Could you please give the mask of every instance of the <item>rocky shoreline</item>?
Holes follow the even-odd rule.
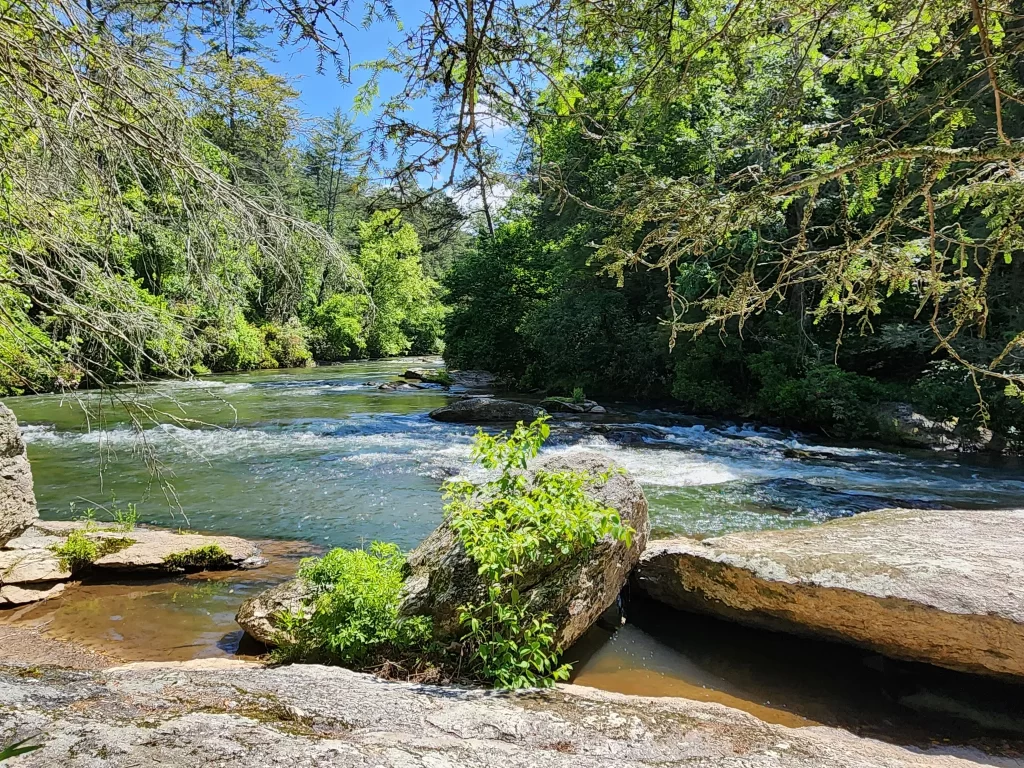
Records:
[[[481,768],[683,766],[694,768],[968,768],[972,755],[925,753],[851,735],[839,729],[819,727],[793,729],[767,724],[747,714],[714,703],[617,695],[575,686],[510,694],[389,682],[339,668],[308,665],[268,668],[245,662],[216,660],[174,664],[136,664],[94,672],[30,670],[0,672],[0,738],[35,736],[42,749],[20,757],[18,765],[85,767],[243,765],[253,768],[287,766],[477,766]]]

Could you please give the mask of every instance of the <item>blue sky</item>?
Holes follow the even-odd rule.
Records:
[[[369,73],[359,68],[359,64],[386,57],[390,44],[398,42],[403,38],[403,32],[391,21],[378,21],[366,30],[357,24],[346,29],[345,36],[351,55],[350,83],[340,82],[333,62],[327,61],[321,74],[317,72],[317,54],[312,48],[301,49],[294,47],[277,49],[276,61],[265,64],[268,70],[286,78],[291,86],[299,92],[297,107],[306,118],[329,117],[337,107],[351,117],[359,130],[372,128],[374,115],[354,114],[353,102],[359,88],[369,78]],[[429,0],[401,0],[400,7],[401,20],[407,29],[420,24],[424,13],[430,8]],[[490,141],[510,159],[516,154],[507,141],[512,136],[502,129],[491,130]],[[380,102],[399,91],[401,80],[395,75],[384,74],[380,81]],[[431,120],[430,104],[418,103],[408,113],[414,119]],[[272,37],[265,42],[272,48],[277,48],[277,39]],[[507,192],[496,191],[499,197],[507,197]],[[421,183],[430,186],[429,179],[423,179]]]

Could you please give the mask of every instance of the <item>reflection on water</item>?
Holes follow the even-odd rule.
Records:
[[[239,648],[244,635],[233,618],[243,600],[293,576],[302,557],[317,553],[311,547],[294,542],[258,542],[270,564],[265,568],[253,571],[219,571],[172,578],[138,578],[116,583],[89,581],[69,587],[60,597],[19,609],[0,612],[0,622],[17,626],[38,628],[51,638],[70,641],[122,661],[185,661],[191,659],[264,653],[265,649],[257,644]]]
[[[698,615],[676,612],[656,603],[633,603],[629,610],[630,622],[614,633],[595,627],[566,656],[578,662],[572,682],[628,694],[675,696],[720,703],[744,710],[766,721],[791,726],[820,724],[841,727],[864,736],[924,747],[967,745],[1004,756],[1024,756],[1024,687],[913,663],[896,661],[853,647],[749,628]]]

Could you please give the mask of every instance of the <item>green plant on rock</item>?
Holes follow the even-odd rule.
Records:
[[[275,653],[279,659],[311,658],[334,661],[350,667],[366,669],[390,662],[400,662],[428,651],[431,644],[431,621],[426,617],[398,618],[398,608],[405,561],[401,550],[393,543],[373,542],[368,549],[334,549],[322,557],[304,560],[298,574],[311,586],[313,591],[312,611],[308,619],[291,614],[278,617],[283,643]]]
[[[582,387],[574,387],[571,398],[573,403],[578,405],[582,405],[586,400],[584,391]]]
[[[559,662],[562,649],[557,646],[552,615],[530,601],[521,591],[526,575],[583,555],[605,536],[630,543],[634,530],[622,522],[618,511],[593,499],[585,490],[591,483],[608,481],[612,471],[593,477],[584,472],[524,472],[550,433],[544,416],[527,426],[520,422],[511,435],[476,433],[472,460],[499,476],[481,485],[460,478],[444,485],[449,521],[488,587],[485,600],[461,607],[460,620],[466,631],[463,640],[470,648],[477,673],[500,688],[543,687],[568,678],[572,665]]]
[[[84,569],[105,555],[122,550],[136,542],[132,539],[123,537],[101,536],[92,537],[87,534],[87,530],[73,530],[64,542],[50,547],[61,563],[62,568],[74,572]]]
[[[164,558],[163,565],[171,570],[189,571],[222,569],[231,566],[231,557],[223,548],[216,544],[210,544],[171,554]]]

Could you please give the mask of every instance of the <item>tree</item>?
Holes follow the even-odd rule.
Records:
[[[366,331],[368,353],[372,358],[401,354],[409,350],[412,341],[407,334],[405,325],[417,305],[428,302],[431,297],[431,284],[423,275],[420,260],[420,246],[414,227],[402,221],[397,210],[375,212],[368,221],[360,224],[361,245],[358,262],[371,303],[372,308]]]

